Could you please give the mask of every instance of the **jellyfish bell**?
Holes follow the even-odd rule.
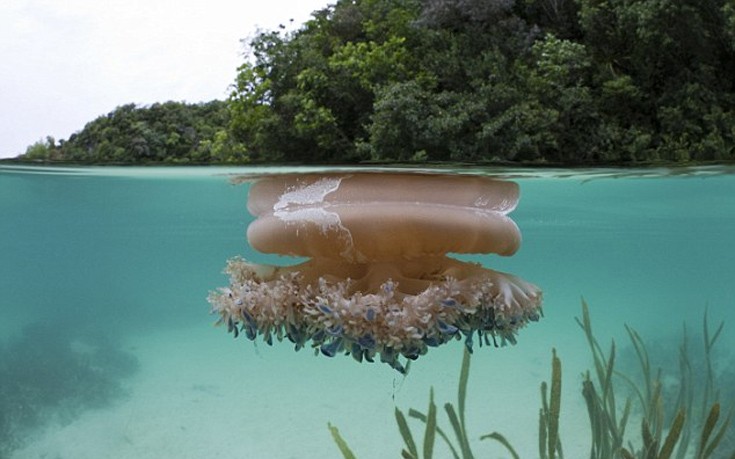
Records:
[[[510,256],[520,246],[520,233],[514,222],[505,215],[514,208],[518,200],[518,186],[514,183],[487,180],[480,177],[439,176],[399,174],[363,174],[344,176],[291,176],[265,179],[254,184],[250,191],[248,209],[258,218],[248,227],[248,240],[252,247],[262,252],[318,258],[342,259],[354,263],[420,258],[454,253],[496,253]]]
[[[517,331],[529,321],[537,320],[541,311],[541,290],[515,276],[449,257],[449,253],[513,255],[520,246],[521,236],[517,225],[507,216],[517,205],[519,195],[517,183],[477,176],[358,172],[339,174],[288,174],[261,178],[251,185],[247,208],[257,219],[248,227],[247,240],[257,251],[309,258],[303,263],[290,266],[256,265],[238,257],[229,261],[226,270],[230,277],[230,286],[210,295],[211,307],[234,334],[245,333],[251,340],[261,334],[266,342],[286,337],[299,349],[309,343],[324,355],[349,354],[359,361],[379,359],[402,371],[401,356],[414,360],[431,348],[462,337],[470,350],[476,335],[482,344],[514,342]]]

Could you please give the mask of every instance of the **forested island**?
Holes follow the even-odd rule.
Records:
[[[227,100],[198,104],[170,102],[142,107],[127,104],[91,122],[67,140],[48,139],[32,145],[20,159],[105,163],[285,163],[350,163],[368,161],[436,161],[577,164],[718,161],[735,160],[735,4],[730,0],[342,0],[314,13],[309,21],[293,32],[282,29],[261,32],[250,43]]]
[[[180,102],[169,102],[143,107],[129,104],[118,107],[113,111],[90,122],[80,131],[74,134],[67,140],[48,137],[31,145],[21,159],[33,161],[62,161],[84,163],[235,163],[247,161],[244,145],[232,140],[229,134],[230,111],[225,101],[212,101],[204,104],[188,104]]]

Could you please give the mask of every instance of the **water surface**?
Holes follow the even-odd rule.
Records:
[[[460,341],[434,350],[417,361],[406,378],[381,364],[359,364],[346,357],[314,357],[308,350],[295,353],[287,342],[270,346],[238,339],[213,326],[206,294],[228,281],[221,273],[226,258],[239,254],[259,262],[289,262],[278,257],[257,254],[246,244],[245,229],[252,218],[245,209],[248,186],[230,184],[232,174],[254,173],[253,169],[201,168],[53,168],[0,166],[0,417],[0,457],[133,458],[233,457],[315,458],[340,456],[327,431],[327,421],[337,425],[359,457],[398,457],[402,444],[393,416],[394,407],[426,409],[429,388],[434,386],[437,402],[454,401],[462,347]],[[472,360],[467,415],[473,440],[494,430],[504,433],[524,457],[535,457],[540,382],[549,379],[551,351],[555,347],[564,365],[561,434],[568,457],[586,457],[590,443],[580,375],[590,366],[589,350],[574,318],[579,315],[582,296],[589,303],[597,338],[606,345],[614,338],[618,344],[621,364],[634,369],[624,325],[634,326],[644,338],[654,359],[676,383],[677,346],[685,323],[692,343],[698,344],[705,308],[711,325],[726,321],[715,363],[723,387],[735,385],[733,361],[735,310],[735,175],[717,167],[674,174],[667,170],[619,171],[555,171],[473,170],[469,172],[513,177],[521,186],[521,203],[511,215],[523,232],[523,248],[511,259],[494,256],[469,257],[487,266],[516,274],[543,287],[545,318],[521,331],[517,346],[477,349]],[[488,442],[475,442],[476,454],[502,456],[502,450]]]

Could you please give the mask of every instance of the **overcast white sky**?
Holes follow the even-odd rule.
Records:
[[[238,66],[243,61],[241,39],[254,36],[258,28],[272,29],[293,19],[296,26],[309,19],[311,12],[335,2],[331,0],[6,0],[0,0],[0,157],[12,157],[24,152],[27,146],[49,135],[64,139],[98,116],[126,103],[148,104],[170,100],[196,102],[225,98]]]

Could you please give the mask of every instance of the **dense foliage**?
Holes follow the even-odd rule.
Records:
[[[675,161],[716,161],[735,160],[735,4],[732,0],[341,0],[312,14],[311,19],[295,31],[278,30],[261,32],[249,44],[244,64],[239,68],[229,101],[194,105],[169,102],[142,108],[127,104],[88,124],[82,131],[57,144],[52,137],[29,147],[24,159],[106,162],[228,162],[479,161],[514,161],[572,163]]]
[[[225,103],[220,100],[202,104],[188,104],[175,102],[157,103],[147,107],[137,107],[133,104],[121,106],[87,124],[81,131],[70,136],[68,140],[57,141],[50,137],[29,147],[22,159],[29,160],[48,160],[97,163],[186,162],[206,163],[213,162],[241,162],[246,160],[243,146],[232,141],[228,133],[229,111]]]
[[[245,145],[250,159],[270,161],[442,160],[461,161],[491,160],[581,162],[723,160],[735,158],[735,8],[729,0],[342,0],[313,14],[312,19],[296,32],[268,31],[260,34],[250,43],[248,60],[239,69],[231,99],[231,135]]]

